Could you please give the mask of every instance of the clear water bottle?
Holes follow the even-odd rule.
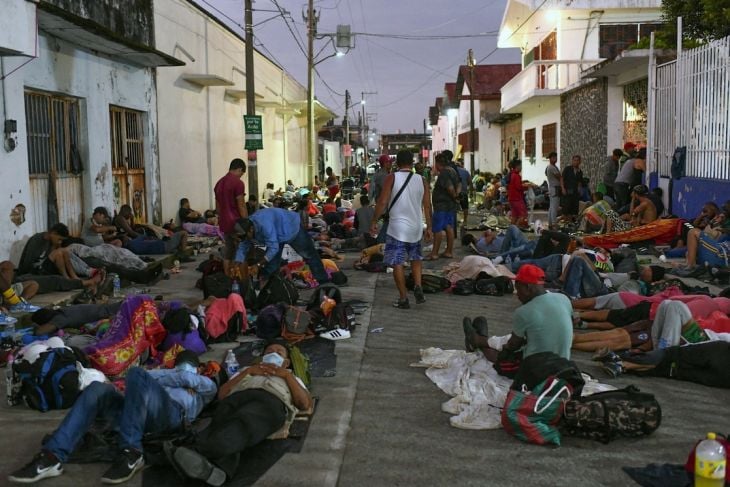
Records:
[[[231,292],[235,294],[240,294],[240,284],[238,280],[236,278],[232,283]]]
[[[112,274],[111,277],[112,277],[113,285],[113,297],[117,298],[122,296],[121,285],[121,280],[119,275],[117,274]]]
[[[721,443],[717,441],[715,433],[708,433],[707,438],[699,443],[696,449],[694,487],[723,487],[725,484],[726,468],[726,454],[725,449]]]
[[[226,369],[229,379],[239,371],[239,364],[234,354],[233,350],[228,350],[225,361]]]
[[[512,259],[510,255],[507,255],[504,260],[504,264],[507,268],[511,268],[512,263]]]
[[[521,259],[520,259],[519,255],[517,256],[516,256],[514,260],[514,264],[519,264],[519,263]]]

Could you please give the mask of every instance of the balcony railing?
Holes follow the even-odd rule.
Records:
[[[501,108],[503,112],[510,110],[533,96],[543,96],[558,95],[567,88],[575,84],[581,80],[581,72],[599,62],[601,60],[547,60],[545,61],[534,61],[502,87]]]

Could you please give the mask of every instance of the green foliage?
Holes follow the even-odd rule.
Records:
[[[705,42],[725,37],[730,35],[730,0],[663,0],[662,7],[666,27],[662,31],[659,37],[669,45],[675,44],[677,24],[677,17],[683,17],[683,38]]]

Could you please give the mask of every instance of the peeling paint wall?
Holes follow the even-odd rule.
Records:
[[[156,151],[156,93],[151,69],[132,66],[82,50],[73,44],[40,33],[38,57],[6,79],[6,87],[8,117],[18,121],[18,147],[10,153],[0,149],[0,260],[11,256],[16,264],[26,238],[39,230],[33,216],[33,205],[45,205],[46,201],[31,201],[29,188],[28,155],[24,93],[26,88],[70,96],[80,99],[79,149],[83,162],[83,187],[84,217],[88,217],[93,207],[103,205],[113,210],[109,105],[117,105],[145,112],[146,162],[149,212],[155,216],[155,207],[159,207],[159,183],[153,180],[158,171]],[[27,207],[26,221],[18,227],[9,220],[10,210],[20,203]],[[4,58],[6,72],[16,68],[27,59],[19,58]]]
[[[672,213],[682,218],[693,219],[699,214],[705,202],[713,201],[721,207],[726,201],[730,201],[730,181],[714,180],[687,177],[674,181],[672,195]]]
[[[590,187],[592,191],[602,179],[608,154],[606,122],[607,118],[607,94],[606,81],[602,79],[576,89],[561,95],[561,114],[560,137],[561,150],[559,154],[561,167],[567,167],[570,163],[572,156],[577,154],[582,156],[582,168],[584,176],[590,179]]]

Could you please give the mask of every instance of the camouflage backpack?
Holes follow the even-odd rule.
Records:
[[[560,429],[564,435],[592,439],[607,443],[618,437],[638,437],[650,434],[660,426],[661,420],[661,407],[652,394],[640,392],[635,386],[629,386],[623,389],[598,393],[567,401],[565,407]]]

